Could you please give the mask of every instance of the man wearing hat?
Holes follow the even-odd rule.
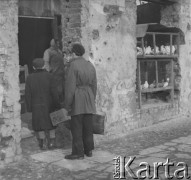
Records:
[[[35,71],[27,77],[25,90],[25,94],[27,110],[32,113],[32,127],[33,129],[36,133],[40,148],[43,150],[47,149],[47,148],[51,149],[55,148],[55,127],[53,127],[49,114],[56,108],[60,108],[58,92],[55,85],[54,84],[54,80],[52,75],[45,70],[43,69],[44,65],[44,60],[40,58],[38,58],[33,60],[33,67]]]
[[[93,116],[96,112],[95,102],[97,87],[96,71],[92,63],[86,60],[82,56],[84,55],[85,51],[84,47],[80,44],[74,44],[72,47],[72,51],[74,58],[70,62],[70,63],[66,77],[65,92],[65,98],[66,108],[71,116],[71,122],[72,144],[72,152],[70,155],[66,155],[65,158],[73,160],[74,159],[84,159],[84,154],[90,158],[92,155],[92,151],[94,148],[93,132],[92,121]]]

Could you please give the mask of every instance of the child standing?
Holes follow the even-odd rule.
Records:
[[[56,147],[55,136],[55,128],[52,124],[49,113],[56,109],[60,108],[59,99],[58,93],[55,85],[54,84],[53,76],[45,70],[43,69],[44,65],[44,60],[40,58],[38,58],[33,60],[33,67],[35,71],[31,74],[28,77],[26,81],[25,94],[27,110],[32,113],[32,127],[33,129],[36,133],[40,148],[43,150],[47,149],[52,149]]]

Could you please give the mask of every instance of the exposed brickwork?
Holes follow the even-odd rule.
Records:
[[[2,0],[0,3],[0,85],[3,89],[3,93],[4,94],[0,93],[0,97],[3,97],[2,102],[0,99],[0,108],[2,104],[2,108],[0,110],[0,166],[6,163],[11,162],[19,158],[21,153],[20,142],[20,138],[21,122],[20,118],[19,89],[19,69],[18,46],[18,41],[17,37],[18,29],[18,4],[17,0]]]
[[[63,50],[67,49],[71,42],[80,42],[81,34],[81,10],[82,6],[81,4],[81,0],[67,0],[69,1],[64,0],[62,6],[62,12],[61,10],[62,18],[62,34],[63,40],[62,38],[63,46]]]

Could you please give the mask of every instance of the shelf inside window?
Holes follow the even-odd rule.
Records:
[[[140,59],[149,59],[147,60],[154,58],[152,59],[156,58],[160,59],[169,58],[178,58],[178,55],[138,55],[137,58]]]
[[[143,89],[142,88],[141,93],[149,93],[161,91],[171,90],[174,88],[171,86],[166,87],[154,88]]]

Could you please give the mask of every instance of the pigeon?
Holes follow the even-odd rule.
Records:
[[[172,54],[175,54],[175,50],[176,52],[175,46],[172,46]]]
[[[163,44],[161,47],[161,52],[162,54],[166,54],[166,50]]]
[[[160,50],[159,52],[159,48],[160,47],[156,46],[156,54],[159,54]]]
[[[149,86],[148,82],[146,80],[143,86],[143,89],[147,89]]]
[[[169,78],[166,79],[168,80],[164,83],[163,87],[167,87],[169,83]]]
[[[170,46],[165,46],[165,50],[167,55],[171,54],[170,53]]]
[[[143,52],[142,48],[138,47],[137,48],[137,55],[142,55],[143,53]]]
[[[145,53],[147,55],[151,54],[152,51],[150,46],[148,46],[147,48],[146,46]]]

